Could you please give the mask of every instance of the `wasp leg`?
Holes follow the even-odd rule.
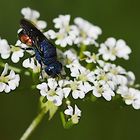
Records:
[[[34,54],[30,56],[29,59],[29,60],[31,64],[31,58],[35,57],[35,54]]]
[[[28,51],[33,50],[35,49],[32,48],[25,48],[25,50],[30,50]]]
[[[65,76],[60,73],[59,75],[58,73],[56,78],[58,78],[58,80],[66,78],[66,76]]]
[[[35,57],[35,54],[34,54],[29,57],[31,58]]]
[[[30,47],[31,48],[25,48],[19,47],[23,50],[28,51],[34,50],[34,49]]]
[[[42,63],[40,63],[40,67],[41,65],[40,70],[40,75],[42,81],[43,79],[43,74],[42,69],[43,71]]]

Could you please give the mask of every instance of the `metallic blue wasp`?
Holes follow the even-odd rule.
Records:
[[[35,27],[31,22],[25,19],[23,19],[20,21],[20,25],[22,29],[19,33],[18,35],[21,42],[31,47],[28,49],[34,50],[36,59],[39,63],[41,66],[41,70],[43,65],[44,66],[46,67],[44,69],[47,74],[52,77],[55,77],[59,75],[62,69],[62,64],[57,60],[57,56],[56,49],[52,43],[44,36],[42,32]]]

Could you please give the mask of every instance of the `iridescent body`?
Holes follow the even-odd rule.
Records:
[[[23,19],[20,22],[20,23],[22,30],[18,35],[20,40],[27,45],[31,46],[31,50],[32,48],[35,52],[35,57],[36,59],[40,64],[42,68],[42,65],[46,67],[44,69],[47,74],[52,77],[55,77],[60,74],[62,68],[62,64],[57,60],[57,56],[56,49],[52,43],[44,36],[42,32],[37,29],[30,21]]]

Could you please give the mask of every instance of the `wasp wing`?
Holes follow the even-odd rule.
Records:
[[[21,19],[20,24],[21,27],[27,35],[31,38],[33,42],[33,46],[38,48],[39,51],[39,48],[41,52],[40,43],[44,41],[45,42],[46,42],[47,47],[51,47],[51,48],[55,46],[44,36],[44,35],[39,29],[38,30],[36,26],[35,28],[35,25],[30,21],[26,19]]]
[[[39,54],[37,55],[41,57],[40,59],[45,63],[43,64],[48,64],[56,60],[57,55],[56,53],[56,49],[52,43],[46,38],[42,32],[35,27],[35,25],[28,20],[24,19],[23,18],[20,22],[21,27],[24,31],[31,39],[33,44],[32,43],[33,48],[34,46],[37,54]]]

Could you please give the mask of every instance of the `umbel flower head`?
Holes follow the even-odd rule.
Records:
[[[105,61],[109,60],[113,61],[117,58],[116,57],[127,59],[125,60],[129,59],[129,54],[131,53],[131,49],[126,45],[125,41],[121,39],[117,40],[115,38],[111,37],[109,38],[104,42],[106,43],[102,43],[100,46],[99,52],[102,56]]]
[[[7,59],[11,56],[12,62],[16,63],[22,61],[22,65],[28,72],[29,68],[35,76],[41,73],[41,80],[38,75],[36,86],[35,86],[37,90],[43,98],[41,101],[43,108],[46,104],[46,113],[49,109],[51,118],[60,106],[61,111],[66,117],[62,118],[62,120],[66,119],[66,121],[72,124],[76,124],[79,122],[81,115],[81,111],[76,103],[78,99],[82,101],[82,100],[86,99],[91,100],[94,98],[102,98],[106,100],[106,101],[110,101],[115,98],[123,100],[126,105],[131,105],[135,109],[140,109],[140,90],[134,87],[139,87],[135,83],[135,77],[134,73],[130,71],[126,71],[122,66],[115,64],[115,60],[120,59],[129,60],[129,56],[132,51],[125,41],[122,39],[116,39],[113,37],[107,38],[105,42],[102,43],[98,42],[98,38],[102,33],[101,28],[95,25],[80,17],[76,17],[72,23],[70,15],[60,15],[53,19],[54,29],[48,29],[48,27],[46,31],[43,31],[46,28],[47,22],[39,20],[40,14],[39,12],[28,7],[22,9],[21,12],[24,18],[32,21],[37,28],[42,30],[42,32],[46,37],[52,41],[57,50],[57,59],[62,65],[62,69],[61,74],[57,77],[51,77],[44,71],[47,66],[44,61],[45,60],[44,56],[38,58],[37,52],[33,49],[28,50],[30,47],[19,40],[13,45],[9,45],[7,39],[0,39],[0,54],[2,59]],[[7,93],[19,86],[19,76],[12,69],[8,75],[8,64],[5,64],[5,68],[0,77],[0,92],[5,92]],[[37,49],[43,47],[38,44]],[[48,54],[52,51],[48,51],[47,54]],[[29,58],[29,55],[33,57]],[[66,122],[62,124],[67,124]],[[49,62],[53,63],[54,61]],[[23,58],[21,57],[26,56]]]

